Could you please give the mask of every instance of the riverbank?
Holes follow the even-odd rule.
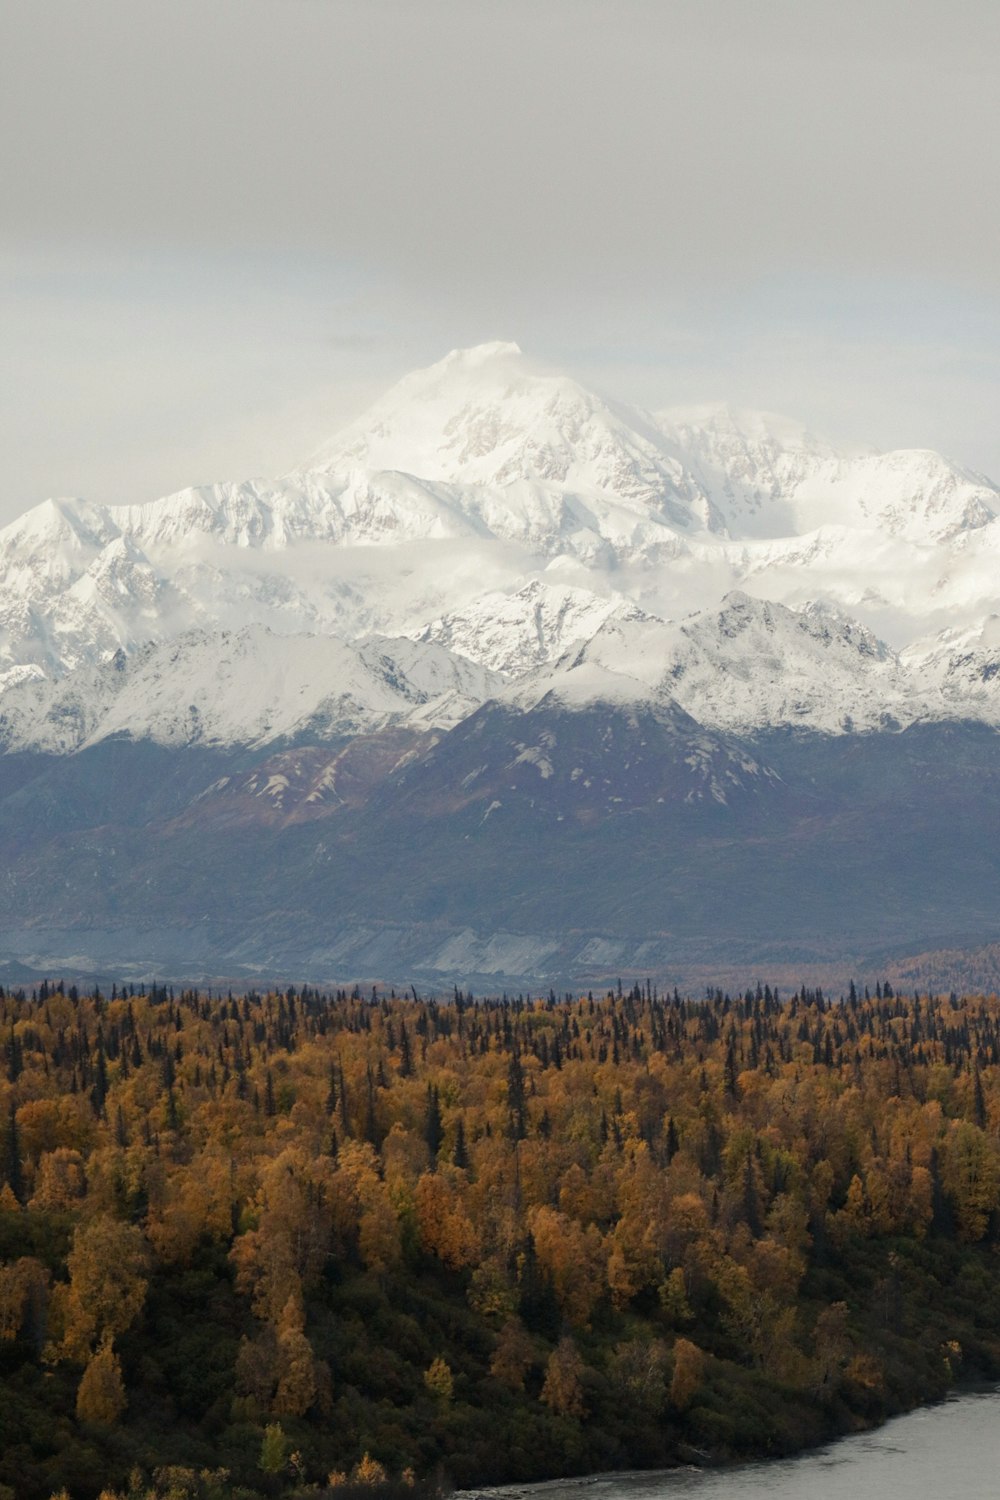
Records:
[[[458,1492],[453,1500],[584,1500],[727,1500],[752,1500],[764,1487],[774,1500],[881,1500],[904,1496],[909,1500],[980,1500],[993,1493],[1000,1466],[1000,1391],[994,1388],[952,1393],[941,1402],[892,1419],[872,1432],[851,1435],[793,1458],[732,1465],[710,1471],[687,1468],[598,1474],[571,1480],[554,1480],[531,1486],[512,1485]]]

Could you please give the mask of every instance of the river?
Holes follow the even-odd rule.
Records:
[[[765,1493],[773,1500],[997,1500],[1000,1495],[1000,1389],[979,1393],[964,1393],[895,1419],[875,1431],[850,1436],[798,1457],[706,1470],[689,1469],[612,1474],[526,1486],[506,1486],[480,1493],[502,1500],[523,1496],[546,1500],[759,1500]]]

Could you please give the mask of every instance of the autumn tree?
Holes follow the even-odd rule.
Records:
[[[585,1367],[574,1342],[570,1337],[563,1337],[547,1360],[541,1400],[554,1412],[562,1416],[581,1418],[587,1413],[582,1381]]]
[[[511,1316],[502,1327],[490,1363],[490,1372],[511,1391],[523,1391],[526,1373],[534,1361],[533,1345],[520,1319]]]
[[[448,1364],[442,1357],[438,1355],[424,1373],[424,1385],[437,1402],[442,1406],[447,1406],[452,1401],[454,1385],[452,1372]]]
[[[317,1362],[305,1333],[305,1320],[301,1296],[296,1290],[289,1297],[277,1326],[277,1384],[273,1402],[273,1411],[279,1416],[302,1417],[308,1410],[317,1395]]]
[[[108,1335],[88,1361],[79,1385],[76,1402],[76,1413],[83,1421],[102,1426],[112,1426],[117,1422],[126,1408],[127,1402],[119,1359],[114,1350],[112,1338]]]
[[[683,1412],[688,1407],[704,1376],[705,1358],[702,1350],[696,1344],[680,1336],[675,1341],[673,1348],[673,1368],[669,1389],[669,1398],[673,1407]]]
[[[67,1357],[80,1361],[88,1360],[96,1341],[106,1350],[111,1348],[109,1341],[129,1328],[142,1309],[147,1289],[148,1247],[138,1226],[120,1222],[104,1214],[77,1226],[67,1261],[70,1279],[67,1288],[62,1288],[61,1309],[64,1320],[63,1351]],[[110,1355],[106,1357],[99,1370],[110,1368]]]

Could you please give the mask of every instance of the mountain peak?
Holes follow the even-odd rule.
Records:
[[[478,345],[454,349],[439,362],[440,366],[460,366],[464,368],[476,368],[492,361],[522,357],[522,350],[515,341],[486,341]]]
[[[397,471],[433,483],[463,487],[458,504],[464,509],[470,485],[505,493],[515,509],[536,508],[543,490],[548,494],[547,504],[566,519],[565,496],[627,510],[617,530],[631,532],[637,517],[687,533],[704,529],[711,507],[697,485],[692,485],[670,443],[648,414],[608,400],[567,375],[541,372],[522,356],[517,344],[497,342],[452,352],[436,364],[405,377],[382,400],[320,450],[309,467],[325,484],[332,475],[345,477],[358,471]],[[593,530],[594,513],[574,505],[575,531]],[[483,513],[482,498],[473,501],[477,516]]]

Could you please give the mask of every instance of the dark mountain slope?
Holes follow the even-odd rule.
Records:
[[[251,970],[312,977],[462,978],[474,973],[567,980],[621,967],[676,972],[711,957],[757,963],[857,956],[894,946],[912,951],[1000,939],[1000,737],[976,725],[919,725],[901,734],[841,737],[775,735],[751,744],[705,731],[679,711],[599,707],[576,712],[547,701],[527,715],[491,704],[422,750],[374,736],[353,767],[336,747],[301,749],[256,765],[248,754],[172,751],[120,741],[68,758],[0,763],[11,774],[0,804],[0,955],[26,960],[45,955],[206,975]],[[331,784],[331,764],[349,795],[309,798]],[[265,792],[280,774],[280,797]]]

